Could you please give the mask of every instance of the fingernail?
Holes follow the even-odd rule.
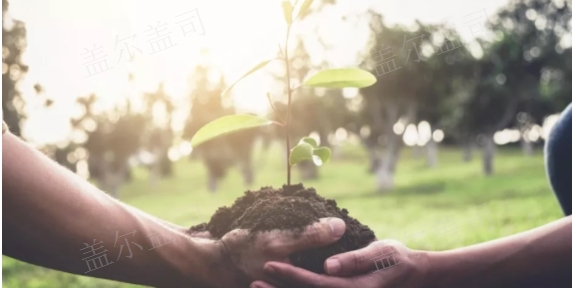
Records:
[[[327,260],[326,261],[326,272],[329,274],[333,275],[339,272],[341,268],[341,264],[340,264],[339,260],[335,259],[329,259]]]
[[[345,230],[345,225],[344,221],[338,218],[331,218],[328,220],[328,224],[331,230],[332,235],[339,238],[340,237],[344,234]]]

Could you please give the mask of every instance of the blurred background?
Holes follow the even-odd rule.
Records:
[[[295,93],[292,112],[292,139],[310,136],[334,151],[331,162],[320,168],[309,162],[293,168],[296,180],[330,198],[376,232],[378,238],[395,238],[414,248],[440,250],[482,242],[533,228],[563,216],[547,181],[543,161],[542,147],[559,114],[572,100],[572,1],[514,0],[459,1],[315,0],[303,20],[295,23],[288,44],[292,82],[297,84],[323,68],[359,67],[371,71],[379,81],[366,89],[333,90],[302,88]],[[230,204],[246,190],[285,184],[284,133],[276,128],[251,130],[228,135],[192,149],[188,141],[200,127],[220,116],[237,113],[250,113],[275,118],[270,102],[282,118],[286,113],[285,69],[279,61],[244,79],[224,98],[220,93],[255,64],[277,56],[286,32],[279,0],[224,1],[220,0],[150,2],[130,0],[77,1],[3,0],[2,61],[2,112],[9,129],[63,165],[115,197],[156,216],[186,227],[207,221],[218,207]],[[34,266],[3,256],[3,287],[137,287],[132,285],[73,275]]]

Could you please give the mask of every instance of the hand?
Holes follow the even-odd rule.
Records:
[[[239,229],[234,230],[223,236],[221,240],[212,242],[211,248],[208,249],[208,255],[212,255],[210,271],[211,282],[218,287],[248,287],[253,280],[264,280],[269,283],[278,284],[274,279],[267,276],[262,268],[266,262],[273,261],[280,263],[290,263],[289,256],[293,253],[310,249],[325,246],[337,241],[345,232],[345,222],[338,218],[322,218],[320,221],[306,227],[302,233],[276,230],[258,233],[251,236],[247,230]]]
[[[425,254],[409,249],[399,242],[391,240],[373,242],[365,248],[333,256],[327,259],[325,263],[325,269],[328,275],[319,275],[288,264],[276,262],[269,262],[265,264],[264,270],[268,277],[278,284],[265,281],[256,281],[251,284],[250,288],[299,287],[309,287],[322,288],[326,287],[343,288],[353,287],[382,288],[392,287],[399,288],[415,288],[424,287],[429,264]]]

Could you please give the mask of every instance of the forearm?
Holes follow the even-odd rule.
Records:
[[[4,254],[31,263],[51,268],[78,274],[154,286],[164,286],[175,287],[193,284],[200,281],[200,276],[186,275],[191,272],[197,275],[204,275],[201,255],[205,255],[199,239],[194,240],[177,229],[162,224],[143,212],[128,206],[110,197],[74,174],[49,159],[11,134],[3,134],[3,210]],[[102,247],[93,253],[91,247]],[[106,258],[91,260],[106,254]]]
[[[559,287],[558,283],[571,279],[571,237],[572,217],[569,216],[538,228],[515,235],[481,244],[454,250],[439,252],[426,252],[430,268],[429,281],[430,287],[440,287],[444,288],[459,287],[494,287]]]

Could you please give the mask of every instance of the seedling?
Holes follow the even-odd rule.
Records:
[[[286,71],[287,113],[285,120],[274,121],[254,115],[232,115],[219,118],[203,126],[193,137],[191,141],[192,146],[195,147],[209,140],[228,133],[274,124],[283,127],[285,131],[286,139],[287,185],[290,186],[291,178],[291,166],[303,161],[312,161],[319,166],[325,163],[330,159],[331,153],[330,149],[326,147],[319,147],[313,138],[305,137],[300,140],[297,145],[290,149],[290,133],[292,93],[301,86],[328,88],[336,89],[347,88],[361,88],[371,86],[376,82],[376,78],[369,72],[358,68],[327,69],[319,72],[308,79],[300,86],[293,88],[290,82],[290,67],[288,49],[288,42],[291,28],[295,20],[300,20],[310,7],[314,0],[305,0],[300,7],[296,17],[293,17],[294,7],[298,2],[293,6],[289,1],[285,0],[282,4],[282,8],[287,25],[286,38],[284,45],[284,50],[280,57],[263,61],[256,65],[224,91],[222,95],[227,93],[242,79],[262,68],[272,61],[280,60],[284,61]],[[271,101],[270,100],[271,109],[276,111]]]

